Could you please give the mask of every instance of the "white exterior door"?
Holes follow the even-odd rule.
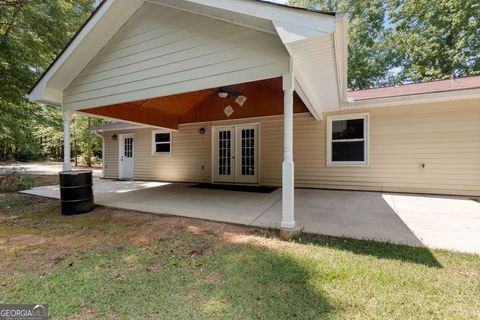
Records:
[[[222,127],[214,128],[214,182],[239,183],[250,183],[254,184],[258,183],[258,125],[238,125],[240,126]]]
[[[134,134],[120,134],[119,137],[119,179],[134,179]]]

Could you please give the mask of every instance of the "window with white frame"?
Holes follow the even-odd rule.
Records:
[[[154,130],[156,131],[152,131],[152,154],[157,155],[166,155],[171,154],[171,132],[160,130]]]
[[[331,116],[327,118],[327,165],[368,165],[368,114],[351,114],[349,115]]]

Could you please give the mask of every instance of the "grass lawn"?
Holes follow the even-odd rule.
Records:
[[[280,241],[271,231],[175,217],[164,217],[98,207],[93,213],[72,217],[61,216],[57,201],[15,193],[0,195],[0,303],[48,303],[51,318],[83,319],[87,318],[192,319],[478,319],[480,315],[480,256],[324,236],[305,236],[290,242]]]

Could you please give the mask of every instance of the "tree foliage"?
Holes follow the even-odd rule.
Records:
[[[461,76],[480,74],[480,0],[290,0],[292,5],[331,11],[345,11],[350,13],[348,85],[352,90],[405,82],[414,82],[446,78],[452,75]],[[0,159],[11,158],[22,160],[36,159],[46,155],[61,157],[63,138],[61,116],[58,108],[31,104],[24,98],[29,89],[53,60],[93,10],[99,0],[0,0]],[[101,120],[89,120],[82,116],[76,116],[73,129],[77,152],[84,156],[95,155],[101,147],[97,138],[86,130],[90,121],[93,125]]]
[[[452,76],[464,76],[480,74],[480,2],[476,0],[437,0],[433,2],[428,0],[389,0],[391,22],[395,27],[395,32],[392,39],[397,48],[400,60],[398,64],[402,69],[401,80],[406,81],[426,81],[446,78]]]
[[[341,12],[348,12],[350,17],[349,24],[349,36],[348,87],[354,89],[358,89],[382,85],[388,82],[386,71],[394,67],[394,59],[395,53],[394,49],[389,46],[388,40],[392,37],[390,28],[384,28],[384,22],[387,16],[387,7],[384,0],[290,0],[292,5],[328,11]]]
[[[0,0],[0,160],[9,157],[22,160],[35,159],[42,155],[44,137],[49,136],[49,148],[51,142],[58,141],[58,133],[61,128],[61,117],[58,109],[50,107],[31,104],[26,100],[25,95],[33,84],[61,50],[94,8],[94,0]]]
[[[480,2],[475,0],[308,0],[290,0],[292,5],[331,11],[345,11],[350,13],[348,82],[351,89],[359,89],[408,82],[419,82],[446,78],[452,75],[463,76],[480,74]]]

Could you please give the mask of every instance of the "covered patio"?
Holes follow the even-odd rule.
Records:
[[[342,236],[360,239],[369,239],[423,247],[448,249],[465,252],[480,253],[480,203],[474,199],[463,197],[433,196],[424,195],[330,190],[300,189],[296,188],[295,195],[296,224],[307,232],[336,236]],[[144,181],[119,181],[104,179],[95,179],[94,187],[95,201],[98,205],[139,211],[154,214],[175,215],[258,227],[279,228],[282,214],[282,190],[278,189],[270,193],[243,192],[197,188],[192,184]],[[24,193],[59,199],[59,186],[48,186],[30,189]]]
[[[240,119],[262,116],[283,115],[283,158],[281,174],[281,190],[261,200],[256,208],[251,208],[236,195],[215,198],[215,208],[233,208],[237,202],[244,205],[237,210],[253,214],[247,218],[234,210],[228,214],[232,217],[212,214],[230,222],[251,224],[270,209],[275,208],[274,224],[290,232],[296,232],[294,193],[293,120],[295,112],[308,112],[315,120],[321,120],[323,112],[338,111],[346,100],[346,78],[348,18],[346,14],[306,10],[260,1],[228,0],[223,1],[195,0],[114,1],[105,0],[30,91],[28,96],[30,101],[61,106],[64,120],[64,170],[70,170],[70,135],[71,115],[76,112],[174,132],[181,131],[181,124],[205,121]],[[216,151],[212,174],[212,182],[220,181],[238,183],[261,183],[258,177],[259,168],[252,165],[240,170],[228,167],[236,158],[218,141],[215,146]],[[119,136],[123,142],[120,171],[128,172],[127,178],[137,178],[132,166],[122,169],[125,163],[134,160],[134,134]],[[180,196],[185,199],[183,208],[177,200],[170,207],[164,202],[166,213],[188,213],[188,207],[196,207],[200,193],[182,189]],[[246,128],[220,129],[216,133],[224,141],[240,131],[257,145],[258,125]],[[227,104],[215,109],[219,101],[228,97],[234,99],[238,110]],[[246,155],[248,163],[258,163],[258,151]],[[139,210],[149,202],[145,200],[129,202]],[[98,203],[107,205],[109,193],[98,197]],[[176,183],[165,188],[178,188]],[[160,193],[172,196],[177,193]],[[230,148],[230,139],[225,145]],[[211,101],[212,95],[218,102]]]

